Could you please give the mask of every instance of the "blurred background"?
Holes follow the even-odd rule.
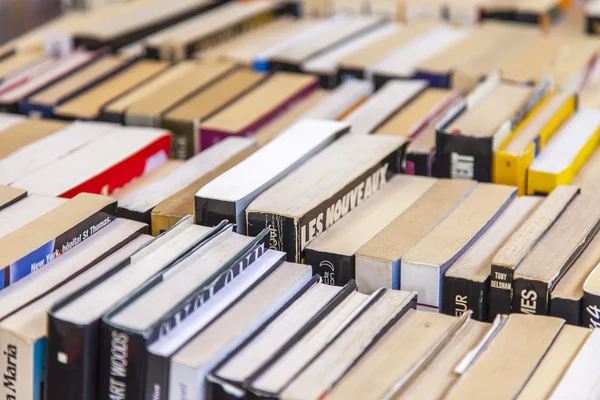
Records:
[[[13,38],[37,26],[54,18],[61,13],[60,0],[0,0],[0,44],[4,43]]]

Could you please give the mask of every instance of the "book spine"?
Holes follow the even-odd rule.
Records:
[[[165,135],[147,146],[143,149],[109,168],[81,184],[72,188],[58,197],[71,198],[80,193],[92,193],[109,195],[115,190],[125,185],[135,178],[141,176],[147,168],[148,163],[162,163],[167,161],[169,152],[171,139],[170,135]]]
[[[0,397],[4,399],[23,399],[42,400],[44,395],[44,390],[46,374],[46,369],[47,341],[45,337],[41,339],[31,342],[3,329],[0,333],[0,339],[3,351],[0,360],[0,367],[3,377],[3,383],[0,389]]]
[[[210,227],[218,225],[221,221],[226,220],[232,223],[236,223],[237,217],[236,204],[232,202],[224,201],[216,199],[206,198],[195,196],[195,204],[196,224]]]
[[[151,208],[143,212],[138,211],[130,210],[126,208],[118,207],[117,210],[117,217],[136,221],[150,225],[151,221],[151,214],[152,210]]]
[[[270,231],[268,245],[269,248],[287,253],[287,261],[300,262],[300,253],[297,227],[297,221],[292,218],[275,214],[255,212],[248,212],[247,217],[247,234],[250,236],[256,236],[264,229],[268,227]]]
[[[313,266],[313,273],[320,275],[323,279],[323,283],[335,286],[344,286],[350,281],[355,279],[355,259],[354,255],[344,255],[318,251],[308,248],[305,252],[305,264]]]
[[[432,176],[433,172],[433,162],[434,158],[433,153],[424,153],[410,152],[410,146],[406,155],[406,160],[404,169],[404,173],[408,175],[428,176]]]
[[[497,315],[502,314],[506,315],[511,313],[513,290],[513,281],[514,269],[492,264],[491,269],[490,294],[489,307],[489,317],[492,321]]]
[[[488,313],[487,288],[489,284],[489,279],[482,282],[478,282],[462,278],[448,277],[444,277],[444,284],[442,310],[444,314],[455,316],[460,316],[469,310],[473,311],[472,318],[481,321],[487,321],[488,317]]]
[[[146,341],[141,335],[112,326],[103,320],[100,329],[99,352],[98,385],[98,399],[118,399],[122,400],[143,398],[147,355]]]
[[[200,399],[204,397],[204,376],[200,376],[194,368],[175,362],[171,362],[171,365],[169,377],[169,385],[168,400],[181,400]]]
[[[591,35],[596,35],[600,34],[600,18],[598,17],[587,15],[586,17],[585,28],[587,33]]]
[[[440,178],[467,179],[474,179],[481,182],[491,182],[492,178],[492,168],[494,151],[491,137],[475,137],[456,134],[450,132],[438,131],[436,134],[436,169]]]
[[[71,228],[27,255],[9,265],[0,271],[0,282],[1,288],[7,287],[35,271],[44,267],[53,260],[75,247],[93,235],[115,219],[116,202],[108,205]]]
[[[582,308],[582,316],[581,325],[585,327],[589,327],[591,329],[600,328],[600,296],[586,291],[584,291],[583,301]]]
[[[539,281],[520,278],[514,279],[514,292],[512,304],[512,313],[521,313],[533,315],[548,315],[549,295],[549,286],[547,283]]]
[[[189,158],[196,154],[200,149],[200,147],[195,145],[196,124],[187,122],[183,122],[166,119],[161,120],[161,128],[169,130],[173,135],[170,154],[171,158],[184,160]]]
[[[551,297],[550,306],[550,315],[553,316],[564,319],[566,323],[571,325],[580,326],[582,322],[582,305],[583,303],[582,298],[577,299],[555,298]]]
[[[97,395],[97,383],[98,337],[99,321],[86,325],[77,325],[55,318],[53,314],[49,312],[48,327],[48,364],[47,387],[47,400],[78,399],[95,400]]]
[[[149,353],[146,368],[146,379],[145,400],[168,400],[169,382],[169,373],[170,361],[168,357]]]

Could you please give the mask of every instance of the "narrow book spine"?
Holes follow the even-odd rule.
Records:
[[[518,278],[514,280],[514,292],[512,304],[512,312],[516,312],[533,315],[548,315],[549,295],[549,284],[541,281]]]
[[[584,290],[583,302],[582,321],[581,325],[593,329],[600,327],[600,295],[595,294],[585,291]]]
[[[482,282],[474,281],[468,279],[452,277],[444,277],[444,283],[442,312],[447,315],[460,316],[469,310],[473,311],[472,318],[481,321],[487,321],[488,315],[488,292],[489,278]]]
[[[423,153],[411,152],[409,146],[406,156],[406,160],[404,169],[404,173],[408,175],[428,176],[432,176],[433,170],[433,153]]]
[[[287,253],[287,260],[296,262],[300,260],[298,241],[298,237],[296,227],[296,221],[292,218],[275,214],[255,212],[249,212],[247,215],[247,234],[250,236],[256,236],[266,228],[270,229],[268,244],[269,248]]]
[[[489,317],[492,321],[498,314],[510,314],[511,310],[513,293],[513,281],[514,269],[492,264],[491,269],[490,294],[489,311]]]
[[[565,319],[566,323],[569,324],[579,326],[582,322],[582,298],[575,299],[559,298],[551,298],[550,305],[550,315],[560,318]]]
[[[0,358],[0,367],[3,377],[3,383],[0,389],[0,396],[4,399],[23,399],[42,400],[45,389],[46,369],[47,341],[45,337],[34,341],[30,341],[24,338],[20,337],[9,331],[2,330],[0,333],[0,338],[2,345],[2,355]]]
[[[596,35],[600,34],[600,18],[594,16],[588,15],[586,18],[586,31],[587,33],[592,35]]]
[[[100,329],[100,347],[98,381],[99,385],[98,389],[99,399],[111,399],[130,400],[143,398],[145,385],[144,380],[146,368],[147,354],[146,340],[141,335],[112,326],[103,320]]]
[[[158,355],[149,352],[146,368],[146,379],[145,400],[168,400],[169,380],[169,372],[170,360],[168,356]]]
[[[457,134],[450,132],[438,131],[436,135],[436,169],[440,177],[444,178],[465,179],[472,179],[482,182],[492,182],[492,170],[494,150],[493,147],[493,141],[491,137],[476,137]]]
[[[355,259],[354,255],[343,255],[319,251],[308,248],[305,252],[305,264],[313,266],[313,273],[320,275],[323,279],[323,283],[336,286],[344,286],[350,281],[355,279]]]
[[[195,196],[195,204],[196,224],[211,227],[218,225],[221,221],[226,220],[232,223],[236,223],[237,215],[236,204],[233,202],[225,201],[217,199],[206,198]]]

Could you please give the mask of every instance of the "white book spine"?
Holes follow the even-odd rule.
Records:
[[[355,276],[358,287],[358,291],[361,293],[370,295],[382,287],[391,289],[393,285],[392,273],[393,275],[393,264],[385,260],[376,259],[368,257],[362,257],[357,255],[355,261]]]
[[[400,282],[400,289],[406,291],[415,291],[418,295],[418,303],[419,309],[430,311],[439,312],[441,303],[441,291],[443,274],[438,266],[402,260],[400,273],[401,277]]]
[[[181,400],[204,399],[205,390],[204,385],[205,376],[200,376],[194,368],[175,362],[171,362],[169,381],[169,400]]]
[[[6,330],[0,329],[0,343],[2,343],[2,354],[0,358],[0,366],[2,373],[2,385],[0,388],[0,398],[13,400],[24,399],[41,400],[43,395],[43,381],[45,377],[46,349],[46,338],[33,342],[20,337]]]

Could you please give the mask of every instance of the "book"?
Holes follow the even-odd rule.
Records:
[[[33,399],[43,399],[45,395],[45,388],[48,384],[47,377],[48,372],[46,355],[48,351],[47,334],[47,310],[58,300],[76,291],[90,281],[104,274],[110,273],[117,264],[141,246],[148,242],[151,236],[141,235],[95,264],[90,266],[79,274],[49,293],[39,298],[3,319],[0,323],[0,336],[4,345],[11,348],[21,356],[14,360],[14,367],[18,372],[14,380],[0,389],[7,397],[11,395],[27,397]],[[57,356],[62,359],[67,355],[63,353]],[[4,371],[12,365],[4,364]]]
[[[473,318],[480,321],[488,321],[490,276],[491,270],[491,260],[500,248],[540,204],[542,199],[537,197],[522,197],[516,199],[507,207],[505,211],[490,227],[454,264],[449,267],[444,276],[444,295],[442,310],[445,314],[459,316],[471,309]]]
[[[525,259],[514,273],[514,292],[512,302],[512,311],[531,314],[548,314],[550,305],[550,293],[593,239],[600,226],[600,213],[596,213],[593,209],[594,198],[585,194],[578,196],[551,229]]]
[[[43,55],[41,51],[33,51],[29,52],[25,51],[23,52],[19,52],[13,56],[3,59],[0,63],[0,81],[2,83],[24,69],[37,65],[43,60]]]
[[[90,194],[81,194],[45,214],[26,225],[0,239],[0,247],[3,251],[0,264],[3,268],[0,274],[1,286],[5,288],[33,272],[42,268],[50,262],[74,248],[110,223],[114,218],[116,211],[116,201],[106,197]]]
[[[32,194],[24,198],[20,198],[20,194],[24,192],[23,190],[5,186],[0,186],[1,191],[0,198],[4,198],[0,207],[0,238],[9,234],[31,222],[46,213],[54,209],[68,200],[65,199],[47,196]],[[19,195],[20,200],[14,200],[15,194]]]
[[[143,8],[131,15],[124,15],[117,13],[109,20],[94,23],[77,30],[73,36],[75,46],[83,46],[89,49],[97,49],[107,46],[113,51],[153,33],[161,30],[211,9],[216,6],[215,2],[204,0],[187,1],[183,0],[177,0],[166,2],[146,2]]]
[[[236,350],[235,354],[221,362],[207,377],[209,385],[208,391],[213,398],[233,393],[234,397],[245,392],[244,385],[255,373],[271,362],[293,342],[299,340],[309,331],[324,318],[356,288],[355,283],[345,288],[334,287],[320,283],[318,283],[306,291],[292,304],[260,332],[250,339]],[[238,393],[231,391],[231,387],[236,388]]]
[[[409,103],[426,90],[427,86],[426,82],[422,80],[414,81],[392,81],[388,82],[351,113],[344,117],[343,121],[351,125],[352,133],[369,134],[374,132],[383,125],[399,111],[408,106]]]
[[[223,313],[215,320],[198,334],[172,357],[170,363],[169,390],[168,398],[173,399],[189,396],[196,398],[208,398],[208,389],[205,381],[208,373],[222,360],[232,353],[242,344],[256,333],[260,331],[291,305],[295,300],[318,282],[317,276],[313,278],[310,266],[284,262],[233,306]]]
[[[575,114],[559,131],[556,136],[532,163],[528,171],[527,184],[527,194],[534,194],[538,193],[547,194],[557,186],[563,184],[569,184],[585,162],[589,159],[598,146],[600,139],[600,112],[590,109],[580,109]]]
[[[309,118],[342,120],[367,100],[373,94],[373,88],[370,82],[359,80],[349,80],[342,83],[337,87],[329,92],[326,97],[303,115],[303,117]]]
[[[39,117],[50,118],[54,116],[54,108],[60,105],[74,97],[92,88],[127,67],[132,62],[128,59],[110,55],[106,55],[80,71],[73,73],[47,88],[38,92],[29,98],[27,102],[28,115],[34,117]]]
[[[312,76],[283,72],[277,72],[254,89],[239,98],[227,107],[202,122],[200,129],[202,151],[226,137],[237,136],[250,136],[289,107],[294,103],[310,94],[318,88],[318,81]]]
[[[44,138],[66,128],[68,124],[61,121],[49,120],[26,119],[0,131],[0,139],[3,144],[0,154],[0,159],[7,157],[16,151],[36,141]]]
[[[468,36],[468,31],[461,28],[454,28],[444,24],[440,24],[408,42],[397,50],[387,56],[380,61],[370,66],[367,72],[368,77],[372,77],[376,88],[380,87],[387,81],[391,79],[410,79],[417,78],[418,69],[417,68],[420,63],[432,57],[464,39]],[[423,73],[420,77],[425,79],[433,86],[441,86],[434,80],[428,81],[429,76]]]
[[[224,219],[228,220],[236,224],[236,231],[240,233],[248,233],[255,236],[265,228],[251,231],[246,227],[246,210],[254,200],[285,176],[319,154],[341,135],[347,132],[348,126],[344,123],[332,121],[306,119],[297,122],[270,142],[254,153],[198,190],[195,195],[196,222],[210,227]]]
[[[175,61],[185,59],[196,53],[215,46],[227,40],[263,25],[272,20],[279,6],[276,2],[261,0],[251,3],[239,2],[222,5],[216,8],[148,36],[145,40],[147,54],[149,58]]]
[[[424,194],[410,207],[364,245],[356,252],[355,259],[356,278],[360,292],[369,294],[382,287],[400,290],[400,274],[401,260],[404,255],[452,212],[475,188],[477,184],[472,181],[448,180],[439,180],[431,189]]]
[[[340,139],[313,157],[272,187],[261,194],[247,206],[246,214],[247,222],[247,232],[252,235],[269,226],[272,233],[270,247],[288,253],[288,260],[298,261],[304,258],[304,250],[309,243],[385,186],[392,174],[398,172],[400,156],[404,142],[401,138],[379,135],[354,135],[350,134]]]
[[[170,130],[173,134],[173,142],[171,157],[182,159],[187,159],[199,152],[202,147],[200,130],[203,122],[219,111],[223,109],[243,95],[254,88],[266,78],[262,74],[246,69],[241,68],[232,71],[227,75],[175,107],[162,116],[160,126],[164,129]]]
[[[0,132],[3,132],[16,125],[20,123],[25,121],[25,118],[22,116],[5,113],[0,112]]]
[[[596,178],[597,170],[600,160],[600,151],[596,150],[590,158],[584,165],[575,177],[571,183],[581,188],[583,192],[593,194],[600,194],[599,188],[596,184]]]
[[[148,347],[148,359],[146,371],[146,393],[151,393],[156,399],[166,399],[169,391],[170,358],[195,336],[199,332],[209,326],[212,321],[234,305],[258,285],[283,262],[285,254],[272,250],[267,250],[263,255],[249,266],[224,288],[211,298],[208,304],[203,304],[203,313],[196,313],[189,316],[167,335],[160,338]]]
[[[153,92],[129,104],[125,112],[125,124],[138,126],[159,127],[161,124],[162,115],[167,112],[172,108],[212,83],[212,81],[217,80],[225,75],[232,70],[232,65],[228,63],[218,62],[219,63],[203,62],[196,63],[188,62],[181,62],[170,68],[169,73],[178,68],[187,67],[182,73],[166,84],[156,88]]]
[[[355,38],[351,38],[347,41],[312,57],[305,61],[300,66],[300,71],[318,76],[322,88],[334,88],[340,83],[340,79],[338,71],[338,63],[345,55],[349,54],[357,49],[367,47],[381,38],[386,37],[398,30],[395,23],[383,24],[379,27],[377,27]]]
[[[352,322],[348,325],[314,358],[293,379],[279,394],[279,398],[319,398],[338,382],[350,368],[383,337],[392,332],[400,319],[406,314],[410,315],[415,306],[416,296],[415,292],[396,291],[381,289],[370,297],[368,305],[360,309],[352,318]]]
[[[147,282],[103,316],[100,329],[99,378],[99,393],[101,398],[109,397],[115,388],[122,390],[126,397],[136,398],[140,394],[144,397],[145,375],[148,358],[147,347],[157,340],[169,334],[180,322],[203,309],[203,304],[225,287],[238,275],[264,253],[268,231],[255,238],[241,235],[228,231],[223,231],[199,248],[190,253],[159,278]],[[124,354],[120,368],[116,368],[112,355],[115,348],[114,337],[128,338],[128,353]]]
[[[12,184],[41,170],[80,148],[108,134],[115,127],[107,123],[88,122],[74,122],[66,127],[19,148],[0,160],[0,184]],[[25,187],[17,184],[18,187]],[[34,127],[27,123],[29,127]]]
[[[37,62],[27,66],[22,69],[17,71],[9,77],[6,78],[0,82],[0,95],[5,94],[22,86],[53,69],[55,67],[60,64],[60,60],[52,58],[43,58]],[[5,111],[15,112],[17,111],[13,109]]]
[[[434,228],[402,257],[400,269],[400,287],[404,290],[410,290],[419,293],[419,306],[430,310],[441,311],[444,297],[443,278],[448,268],[481,238],[505,211],[516,196],[516,191],[513,187],[490,184],[479,184],[456,208],[450,215]],[[461,230],[456,230],[459,225]]]
[[[88,145],[68,154],[43,168],[14,182],[14,186],[26,188],[31,192],[69,198],[83,192],[109,195],[116,189],[123,186],[134,178],[159,166],[167,160],[170,146],[170,134],[163,130],[151,128],[123,127],[116,127]]]
[[[442,347],[441,343],[465,325],[468,319],[456,319],[445,315],[411,310],[364,356],[360,359],[344,377],[327,393],[327,397],[333,399],[346,399],[355,396],[359,398],[380,398],[399,389],[398,381],[406,381],[435,347]]]
[[[599,337],[598,333],[595,329],[589,336],[552,392],[549,399],[555,400],[572,396],[579,398],[595,398],[598,394],[598,389],[596,384],[599,374],[598,368],[595,366],[593,356],[598,350]]]
[[[492,259],[491,266],[490,297],[489,315],[491,320],[499,314],[509,314],[511,311],[513,294],[514,274],[531,251],[537,246],[540,241],[551,229],[579,193],[579,188],[574,186],[559,186],[539,205],[537,209],[511,236]]]
[[[152,211],[154,207],[164,200],[216,169],[231,157],[246,151],[256,145],[251,139],[241,138],[229,138],[222,146],[216,145],[193,157],[175,169],[155,181],[120,199],[117,211],[119,216],[150,224]]]
[[[494,395],[500,398],[515,398],[548,351],[563,327],[564,321],[558,318],[538,316],[534,317],[528,315],[512,314],[508,316],[499,316],[492,329],[496,330],[494,337],[484,341],[475,354],[468,354],[459,365],[463,367],[459,369],[460,378],[446,396],[450,399],[461,399],[490,388],[494,382],[502,382],[502,385],[496,385]],[[505,356],[508,349],[519,357],[511,357]]]
[[[406,398],[442,398],[455,383],[459,377],[454,371],[459,362],[482,341],[491,328],[489,324],[469,319],[464,320],[458,331],[448,337],[437,346],[433,347],[431,354],[418,364],[415,373],[407,379],[403,383],[395,392]]]
[[[413,24],[398,27],[398,31],[388,37],[382,38],[372,44],[367,48],[358,49],[354,52],[344,57],[339,61],[340,73],[341,77],[353,77],[361,79],[366,78],[365,74],[369,67],[384,59],[389,54],[399,49],[406,44],[435,27],[437,23],[429,21],[423,22],[420,21]]]
[[[355,278],[355,254],[358,249],[376,235],[390,223],[424,195],[438,180],[432,178],[416,177],[399,175],[394,177],[379,191],[359,206],[351,213],[319,236],[305,248],[305,262],[313,267],[315,272],[322,276],[325,283],[332,285],[342,286]]]
[[[22,189],[17,188],[3,185],[0,185],[0,211],[18,202],[23,199],[27,196],[27,191]]]
[[[600,237],[596,236],[591,241],[588,246],[577,259],[552,290],[550,297],[550,315],[565,319],[566,323],[578,326],[582,325],[583,302],[585,281],[592,273],[595,268],[600,262]]]
[[[260,397],[276,396],[300,371],[330,343],[336,338],[337,333],[342,332],[352,321],[352,316],[360,312],[361,308],[369,306],[369,296],[353,291],[328,314],[322,319],[304,336],[299,340],[295,340],[288,343],[288,348],[278,355],[278,358],[266,364],[250,378],[244,387],[253,395]]]
[[[211,235],[211,228],[194,225],[192,220],[189,216],[160,236],[154,239],[120,264],[120,270],[92,281],[87,286],[58,302],[49,311],[49,319],[48,344],[50,365],[49,370],[48,397],[56,399],[70,397],[95,399],[98,394],[98,372],[100,329],[100,321],[103,315],[133,293],[137,288],[160,272],[166,270],[181,258],[186,251],[205,242]],[[67,355],[65,362],[60,362],[59,357],[61,353]]]
[[[374,29],[381,24],[382,18],[370,15],[356,15],[340,14],[329,19],[314,27],[313,29],[319,32],[318,36],[319,40],[313,40],[309,37],[305,37],[290,45],[282,47],[273,53],[270,58],[270,68],[276,70],[283,70],[299,72],[303,63],[321,54],[326,51],[340,46],[357,37],[362,37]]]
[[[571,325],[565,324],[559,333],[554,342],[542,360],[521,391],[517,399],[538,398],[549,398],[556,386],[567,370],[589,337],[592,332],[588,329]]]
[[[585,29],[586,33],[593,35],[600,33],[600,26],[598,22],[598,16],[600,16],[600,3],[597,1],[593,1],[586,3],[584,10],[585,20]]]
[[[169,159],[165,163],[149,172],[139,177],[135,178],[130,182],[121,188],[114,191],[111,196],[119,201],[140,190],[150,185],[165,175],[176,169],[185,162],[182,160],[176,160]]]
[[[493,74],[470,93],[464,106],[449,111],[445,118],[438,126],[436,140],[436,166],[437,174],[442,177],[474,179],[485,182],[492,182],[492,171],[494,154],[501,144],[514,130],[517,126],[545,96],[551,86],[546,82],[541,84],[534,88],[508,83],[501,82],[499,75]]]
[[[54,108],[54,116],[60,119],[72,119],[95,120],[101,115],[102,107],[114,99],[141,84],[167,68],[168,63],[151,60],[141,60],[111,76],[110,78],[89,89]]]
[[[494,183],[518,186],[520,195],[525,195],[527,187],[527,178],[528,170],[533,161],[552,139],[560,128],[576,111],[578,104],[576,94],[568,92],[551,93],[549,98],[543,100],[537,109],[524,119],[512,135],[500,146],[494,155],[493,174]]]

